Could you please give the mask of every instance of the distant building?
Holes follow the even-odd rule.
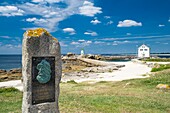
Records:
[[[84,49],[81,49],[81,55],[84,55]]]
[[[138,48],[138,57],[141,58],[146,58],[150,57],[150,48],[144,44],[142,45]]]

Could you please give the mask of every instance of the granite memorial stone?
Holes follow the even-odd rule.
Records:
[[[22,109],[22,113],[59,113],[58,101],[59,93],[59,83],[61,79],[61,75],[62,71],[61,66],[61,59],[60,46],[58,40],[50,35],[46,30],[42,28],[40,28],[33,30],[29,30],[24,33],[23,43],[22,50],[22,67],[23,87],[23,96]]]

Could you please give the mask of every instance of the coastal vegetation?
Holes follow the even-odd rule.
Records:
[[[170,90],[166,90],[156,89],[157,84],[170,84],[170,70],[165,70],[154,74],[154,75],[148,78],[131,80],[127,80],[120,82],[109,82],[87,83],[88,82],[81,83],[77,83],[73,81],[66,83],[61,83],[60,86],[61,86],[59,102],[60,112],[63,113],[89,112],[98,113],[114,113],[130,112],[135,113],[133,112],[146,113],[161,113],[170,112]],[[17,113],[21,112],[21,110],[22,92],[19,91],[13,88],[7,89],[9,88],[0,88],[0,111],[1,113],[5,113],[10,112]]]
[[[157,65],[153,67],[155,68],[152,68],[151,72],[155,72],[160,71],[167,69],[170,69],[170,64],[155,64]]]
[[[170,58],[150,58],[146,59],[142,59],[142,61],[151,62],[170,62]]]

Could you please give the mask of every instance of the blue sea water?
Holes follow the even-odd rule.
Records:
[[[11,70],[9,69],[17,68],[21,68],[22,66],[22,62],[21,64],[22,59],[22,55],[0,55],[0,69]],[[117,56],[126,55],[124,54],[106,54],[108,55],[104,54],[104,56]],[[158,55],[158,57],[163,58],[170,58],[170,55],[165,55],[167,56],[164,55],[160,56],[162,55]],[[126,62],[130,60],[118,60],[113,62],[121,62],[119,61],[123,62],[122,61]]]
[[[22,66],[21,62],[22,56],[20,55],[0,55],[0,69],[11,70],[9,69],[17,68],[21,68],[21,64]]]

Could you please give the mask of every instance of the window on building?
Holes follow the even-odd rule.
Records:
[[[143,49],[146,51],[147,51],[147,49]]]
[[[143,51],[143,49],[140,49],[140,51]]]

